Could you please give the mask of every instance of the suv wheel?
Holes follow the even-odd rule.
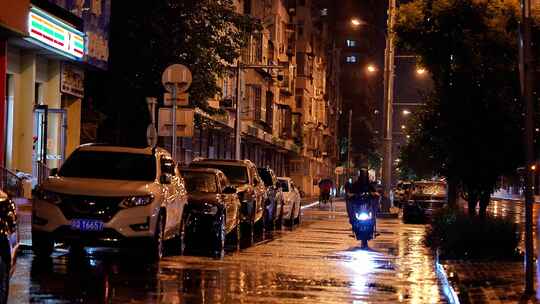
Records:
[[[164,247],[164,227],[163,214],[160,213],[158,217],[156,225],[156,229],[152,244],[150,255],[150,259],[153,261],[158,261],[163,257]]]
[[[184,255],[185,250],[186,246],[186,239],[185,234],[186,230],[185,225],[186,219],[182,218],[179,229],[178,234],[172,239],[165,242],[165,250],[168,254],[179,255]]]
[[[10,270],[9,259],[4,255],[0,255],[0,304],[4,304],[7,303],[8,296],[9,292],[9,288]]]
[[[295,224],[300,225],[301,221],[301,208],[299,205],[298,210],[298,215],[295,220]]]
[[[250,219],[249,222],[245,222],[241,223],[241,233],[243,240],[243,244],[245,241],[245,244],[249,246],[253,244],[254,240],[254,224],[253,219]]]
[[[216,232],[213,249],[214,251],[214,257],[218,258],[222,258],[224,256],[225,240],[226,236],[225,225],[226,219],[225,214],[224,214],[219,225],[219,231]]]
[[[294,228],[295,218],[295,209],[296,205],[294,202],[291,208],[290,215],[290,216],[288,220],[291,230],[292,229]]]
[[[34,253],[37,257],[48,257],[52,254],[54,247],[54,242],[46,233],[42,233],[33,231],[32,234],[32,249]]]
[[[238,251],[240,248],[241,235],[240,222],[240,212],[238,212],[237,217],[236,225],[230,233],[230,237],[231,243],[234,247],[235,251]]]
[[[276,225],[276,229],[280,230],[281,228],[282,230],[283,222],[283,208],[284,202],[282,202],[281,205],[278,216],[276,217],[277,219]]]

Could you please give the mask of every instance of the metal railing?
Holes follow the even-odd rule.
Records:
[[[9,196],[14,198],[23,196],[23,183],[21,178],[20,178],[14,173],[7,169],[0,167],[0,185],[1,189],[9,195]]]

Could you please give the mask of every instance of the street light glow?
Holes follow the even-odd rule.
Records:
[[[401,129],[406,129],[406,126],[405,125],[401,125]]]
[[[408,110],[406,109],[402,111],[403,115],[405,115],[405,116],[410,114],[412,113]]]
[[[423,75],[428,71],[424,68],[420,67],[416,69],[416,73],[419,75]]]
[[[355,27],[359,26],[360,24],[361,26],[361,22],[360,19],[356,18],[352,18],[351,20],[351,24]]]
[[[376,66],[375,66],[371,64],[370,63],[367,67],[368,74],[369,73],[373,73],[377,71],[377,70]]]

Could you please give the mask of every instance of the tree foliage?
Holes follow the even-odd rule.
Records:
[[[221,92],[217,82],[218,78],[224,74],[239,56],[242,48],[246,46],[250,34],[259,27],[257,22],[249,16],[237,13],[232,0],[154,0],[152,1],[135,1],[113,4],[114,15],[111,24],[111,71],[114,84],[115,102],[130,103],[128,108],[123,107],[114,109],[132,123],[141,124],[146,128],[147,118],[139,116],[147,110],[143,97],[152,96],[161,97],[164,91],[161,84],[161,74],[168,65],[176,63],[185,64],[193,73],[193,82],[189,90],[191,104],[209,112],[213,109],[208,107],[207,100]],[[128,117],[135,115],[138,121]]]
[[[403,151],[403,157],[414,168],[427,169],[456,181],[473,197],[474,205],[479,197],[486,204],[499,176],[514,171],[522,162],[522,103],[520,98],[518,48],[518,33],[519,9],[517,1],[503,0],[498,1],[478,0],[415,0],[400,7],[396,29],[400,47],[419,55],[419,63],[430,71],[434,83],[432,95],[428,98],[426,108],[417,115],[410,144]],[[422,164],[421,159],[427,160]]]

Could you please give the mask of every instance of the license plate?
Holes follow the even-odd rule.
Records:
[[[75,230],[84,231],[102,231],[103,229],[103,222],[99,220],[78,219],[75,219],[71,221],[71,229]]]
[[[370,229],[370,227],[366,225],[360,225],[359,228],[360,231],[369,231]]]

